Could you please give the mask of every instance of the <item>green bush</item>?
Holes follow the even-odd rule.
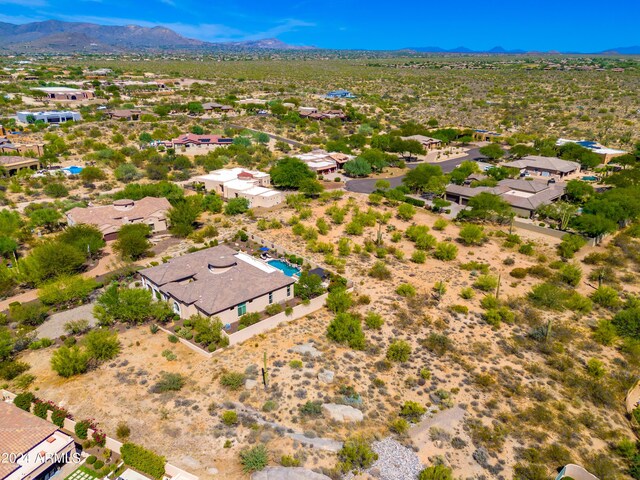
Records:
[[[452,243],[448,242],[441,242],[437,244],[437,245],[433,254],[435,258],[444,261],[450,261],[454,260],[457,256],[458,252],[458,247]]]
[[[373,329],[380,330],[384,323],[384,319],[380,314],[373,312],[368,312],[365,318],[365,324],[369,329]]]
[[[47,419],[48,413],[51,407],[49,404],[41,401],[36,401],[33,408],[33,413],[40,418]]]
[[[85,339],[85,343],[87,351],[91,359],[101,362],[113,359],[120,353],[120,344],[117,333],[104,328],[99,330],[94,330],[88,333]]]
[[[498,284],[498,280],[495,276],[489,275],[480,275],[473,284],[473,287],[479,290],[486,292],[493,291],[497,288]]]
[[[399,295],[403,297],[413,297],[416,295],[416,291],[414,286],[410,284],[402,284],[396,288],[396,293]]]
[[[458,305],[454,304],[449,306],[449,310],[453,313],[457,313],[466,315],[469,311],[468,307],[463,305]]]
[[[32,350],[37,350],[49,347],[50,346],[54,343],[52,339],[46,338],[42,338],[40,339],[35,341],[29,344],[29,349]]]
[[[419,475],[418,480],[453,480],[452,470],[450,468],[443,465],[436,465],[425,468],[421,471]]]
[[[383,262],[377,261],[371,268],[368,273],[368,275],[379,280],[385,280],[390,279],[392,275],[390,270],[386,266]]]
[[[303,366],[303,362],[300,360],[292,360],[289,362],[289,366],[293,369],[301,369]]]
[[[415,423],[419,421],[422,416],[426,413],[426,408],[419,404],[415,402],[411,401],[406,401],[401,408],[400,412],[400,416],[410,422]]]
[[[620,304],[620,300],[619,296],[618,291],[611,287],[605,286],[599,286],[593,293],[591,296],[591,300],[598,305],[604,308],[611,309],[618,307]]]
[[[181,374],[177,373],[161,372],[159,380],[152,386],[150,390],[154,393],[162,393],[172,391],[179,391],[183,387],[186,382],[185,378]]]
[[[104,462],[101,460],[97,460],[94,464],[93,466],[94,470],[98,471],[104,466]]]
[[[477,225],[471,224],[466,224],[460,229],[459,236],[463,244],[470,246],[473,245],[480,245],[485,241],[486,235],[483,228]]]
[[[126,443],[121,446],[120,452],[124,463],[143,473],[150,475],[151,477],[159,480],[165,475],[165,458],[154,453],[142,447],[132,443]]]
[[[322,414],[322,401],[308,401],[299,407],[300,413],[305,416],[311,416],[316,417]]]
[[[78,438],[83,439],[87,439],[88,434],[88,430],[90,426],[90,422],[87,420],[83,420],[77,422],[74,428],[75,433]]]
[[[97,458],[95,455],[91,455],[86,459],[86,463],[90,465],[92,465],[96,462]]]
[[[378,459],[378,455],[372,450],[368,442],[363,437],[355,437],[346,440],[342,448],[338,453],[339,463],[340,470],[344,473],[355,471],[360,471],[368,468]]]
[[[227,372],[222,375],[220,381],[221,385],[232,391],[238,390],[244,385],[245,379],[245,375],[241,373],[237,372]]]
[[[363,350],[366,345],[364,334],[362,331],[360,318],[356,315],[344,312],[337,315],[327,327],[327,337],[337,343],[346,344],[351,348],[358,350]]]
[[[401,435],[405,434],[408,430],[409,426],[408,422],[403,418],[398,418],[394,420],[389,424],[389,429],[393,432]]]
[[[276,315],[282,312],[284,307],[280,304],[273,303],[275,304],[268,305],[265,309],[265,313],[270,316]]]
[[[416,250],[412,253],[411,260],[411,261],[417,264],[424,264],[426,261],[426,256],[427,256],[425,252],[421,250]]]
[[[82,349],[77,346],[68,347],[66,346],[60,346],[53,354],[51,358],[51,368],[61,376],[66,378],[87,372],[88,367],[88,362],[90,357],[86,350]]]
[[[260,312],[253,312],[251,313],[246,313],[240,317],[238,328],[240,330],[257,323],[260,321]]]
[[[406,342],[402,340],[397,340],[391,343],[387,351],[386,358],[391,361],[400,362],[404,362],[408,361],[412,351],[410,345]]]
[[[236,412],[232,410],[228,410],[222,413],[221,419],[224,424],[228,426],[234,426],[238,424],[238,416]]]
[[[517,279],[523,279],[527,276],[527,272],[528,273],[526,268],[516,267],[510,271],[510,276],[511,276]]]
[[[32,402],[34,402],[36,398],[34,394],[30,392],[25,392],[16,395],[13,402],[15,406],[19,408],[28,412],[31,410],[31,406]]]
[[[5,361],[0,363],[0,378],[8,381],[13,380],[25,372],[30,369],[30,365],[24,362],[20,361]]]
[[[267,448],[262,444],[261,444],[249,449],[242,450],[239,454],[241,463],[243,467],[243,471],[246,473],[263,470],[268,465],[269,459],[269,454]]]
[[[563,237],[561,242],[558,246],[558,252],[561,257],[565,259],[573,258],[574,254],[581,248],[586,244],[586,240],[582,237],[578,235],[572,235],[568,234]]]
[[[298,467],[302,464],[301,463],[299,459],[288,455],[283,455],[280,460],[280,464],[284,467]]]
[[[98,285],[94,279],[90,278],[85,278],[79,275],[72,276],[62,276],[50,282],[43,285],[38,292],[38,297],[44,305],[60,305],[82,301],[86,300]]]

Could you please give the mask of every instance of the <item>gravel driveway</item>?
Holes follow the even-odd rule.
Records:
[[[45,338],[56,339],[62,335],[66,335],[66,331],[64,330],[64,326],[67,322],[71,321],[84,319],[88,321],[90,326],[96,325],[97,321],[93,315],[94,303],[89,303],[73,309],[53,314],[41,325],[37,329],[37,338]]]

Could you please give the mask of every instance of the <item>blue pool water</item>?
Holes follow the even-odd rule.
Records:
[[[74,175],[79,174],[83,169],[82,167],[74,166],[70,166],[72,167],[67,167],[63,169]]]
[[[595,176],[585,176],[581,178],[585,181],[597,181],[597,177]]]
[[[268,261],[267,263],[276,268],[281,270],[286,275],[290,277],[300,274],[300,269],[290,266],[284,262],[280,260],[273,259]]]

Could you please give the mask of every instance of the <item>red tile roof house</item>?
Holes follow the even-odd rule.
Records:
[[[171,141],[173,148],[183,148],[187,149],[192,148],[200,148],[211,149],[232,144],[233,140],[232,138],[227,138],[214,135],[200,135],[190,133],[184,134],[177,138]]]
[[[111,205],[87,207],[75,207],[66,213],[68,225],[83,224],[93,224],[103,233],[105,241],[116,240],[119,229],[125,224],[142,223],[150,225],[152,233],[159,233],[167,230],[167,213],[171,206],[166,198],[146,197],[136,201],[125,199],[117,200]]]
[[[74,451],[75,447],[74,440],[69,436],[61,432],[56,426],[49,422],[4,401],[0,401],[0,454],[4,455],[0,461],[0,480],[37,480],[51,478],[68,460],[68,455]]]

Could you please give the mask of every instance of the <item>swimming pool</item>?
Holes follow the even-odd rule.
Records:
[[[583,175],[582,180],[587,181],[597,181],[598,178],[595,176],[584,176]]]
[[[284,274],[290,277],[294,276],[299,275],[300,269],[291,266],[280,260],[274,259],[267,262],[267,263],[272,266],[283,271]]]
[[[82,167],[74,166],[70,166],[72,167],[67,167],[63,169],[71,174],[75,175],[80,173],[83,169]]]

